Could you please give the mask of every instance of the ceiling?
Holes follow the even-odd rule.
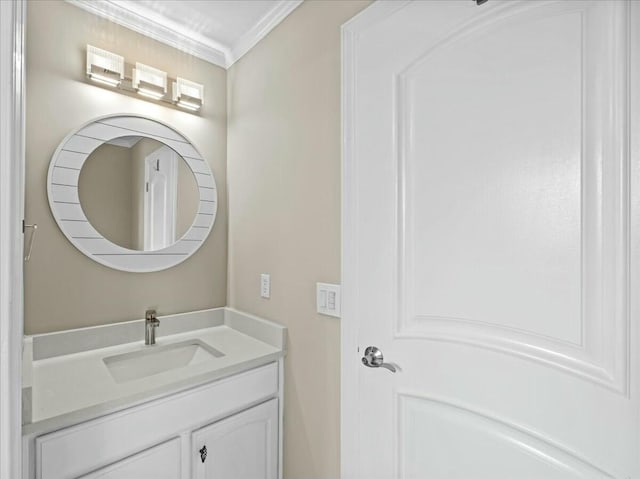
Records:
[[[66,0],[70,3],[176,48],[225,68],[229,67],[265,36],[302,2],[302,0]]]

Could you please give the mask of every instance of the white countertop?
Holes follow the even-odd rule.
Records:
[[[158,346],[193,339],[197,339],[222,352],[224,356],[184,367],[169,370],[150,376],[117,384],[102,360],[107,357],[153,347],[144,345],[144,340],[34,360],[31,364],[30,378],[31,392],[31,421],[23,426],[23,434],[41,433],[61,428],[176,392],[198,386],[207,382],[278,360],[284,355],[284,344],[271,344],[251,336],[252,331],[265,340],[258,330],[274,324],[253,317],[256,321],[261,321],[257,328],[251,325],[252,317],[236,311],[225,310],[225,324],[158,337],[156,341]],[[232,319],[227,320],[229,311]]]

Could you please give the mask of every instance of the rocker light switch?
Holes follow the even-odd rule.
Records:
[[[317,313],[335,317],[340,317],[341,315],[340,299],[341,295],[340,290],[341,289],[340,285],[323,283],[317,283]]]

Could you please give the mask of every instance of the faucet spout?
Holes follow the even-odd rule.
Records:
[[[145,313],[145,345],[155,345],[155,338],[156,328],[160,326],[160,322],[157,318],[155,310],[147,310]]]

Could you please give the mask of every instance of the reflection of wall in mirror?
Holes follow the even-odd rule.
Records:
[[[132,213],[131,196],[132,184],[131,165],[129,148],[110,144],[105,144],[95,150],[83,166],[79,183],[79,195],[83,211],[92,225],[97,230],[111,241],[123,247],[131,249],[135,246],[132,241]]]

